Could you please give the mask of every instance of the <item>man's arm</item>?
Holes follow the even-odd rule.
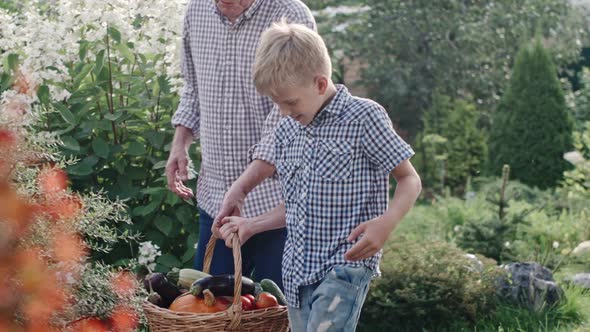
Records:
[[[166,175],[169,189],[184,199],[190,199],[193,195],[192,190],[184,185],[183,181],[188,180],[188,168],[189,160],[188,149],[194,138],[199,137],[200,108],[199,108],[197,80],[191,51],[190,30],[191,21],[189,16],[191,12],[190,7],[186,13],[184,22],[182,46],[183,44],[182,60],[182,73],[185,83],[178,108],[172,120],[172,125],[175,126],[175,133],[166,167]]]
[[[354,261],[365,259],[372,256],[381,249],[392,231],[396,228],[403,218],[412,207],[420,194],[421,188],[421,182],[420,178],[409,160],[404,160],[389,174],[396,179],[397,185],[393,198],[389,206],[383,215],[359,225],[351,232],[348,238],[348,242],[353,242],[361,236],[353,247],[345,253],[345,260]]]
[[[251,218],[246,218],[234,216],[230,217],[226,217],[221,220],[222,225],[219,231],[220,237],[225,240],[227,246],[231,248],[231,234],[237,233],[242,245],[251,237],[256,234],[270,230],[282,228],[286,226],[285,204],[281,203],[272,210],[262,215]]]
[[[264,180],[274,174],[275,170],[275,165],[261,159],[256,159],[250,163],[246,169],[242,174],[232,185],[225,195],[219,213],[215,218],[212,227],[212,232],[216,237],[221,238],[222,236],[219,230],[221,226],[221,220],[229,216],[241,216],[241,210],[243,206],[245,198],[249,192]]]

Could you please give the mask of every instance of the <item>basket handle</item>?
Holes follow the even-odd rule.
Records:
[[[235,282],[234,287],[234,296],[232,306],[226,310],[231,319],[230,330],[237,330],[239,327],[241,322],[242,306],[241,301],[242,279],[242,269],[241,246],[238,236],[234,233],[231,234],[232,250],[234,261],[234,272],[235,270],[234,279]],[[203,272],[209,273],[217,238],[214,234],[212,234],[207,245],[204,257],[204,265]]]

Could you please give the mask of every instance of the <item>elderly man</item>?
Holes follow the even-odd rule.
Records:
[[[169,189],[184,199],[194,196],[192,190],[184,185],[183,181],[187,180],[188,150],[193,140],[198,139],[201,145],[202,162],[197,185],[197,199],[200,214],[199,227],[200,234],[195,257],[195,268],[202,270],[205,247],[212,233],[213,219],[217,216],[225,194],[232,184],[249,166],[254,169],[272,159],[272,132],[279,117],[270,99],[258,94],[253,84],[252,67],[260,34],[273,23],[285,18],[290,22],[303,24],[315,30],[315,22],[308,8],[300,0],[190,0],[184,22],[183,45],[183,75],[185,82],[180,104],[172,120],[176,129],[166,169]],[[254,269],[255,279],[270,278],[282,287],[281,272],[281,261],[286,233],[285,228],[258,234],[242,247],[243,274],[247,275]],[[221,213],[250,217],[268,212],[281,201],[278,180],[274,177],[266,180],[252,191],[239,207],[232,211]],[[233,273],[233,253],[219,240],[215,248],[210,273],[215,274]]]

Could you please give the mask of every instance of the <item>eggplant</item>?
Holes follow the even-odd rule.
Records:
[[[212,276],[199,279],[192,283],[190,292],[195,296],[202,297],[204,289],[208,289],[216,296],[234,296],[234,287],[235,281],[234,275],[218,275],[216,276]],[[253,281],[246,277],[242,277],[242,286],[241,295],[249,294],[254,295],[255,291],[255,286]]]
[[[161,307],[168,308],[175,299],[182,294],[179,288],[170,282],[163,273],[150,273],[145,277],[144,282],[144,286],[150,293],[154,292],[161,296],[161,300],[158,305]]]

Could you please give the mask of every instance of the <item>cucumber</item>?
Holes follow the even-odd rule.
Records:
[[[281,290],[275,282],[269,279],[264,279],[260,281],[261,288],[262,286],[263,291],[267,292],[273,295],[277,298],[278,303],[281,305],[287,305],[287,301],[285,296]]]
[[[180,287],[185,288],[190,288],[193,282],[202,278],[209,277],[210,275],[201,271],[193,269],[185,268],[182,269],[174,268],[169,272],[167,274],[168,280],[176,284]]]
[[[217,276],[209,276],[195,281],[191,286],[190,292],[195,296],[202,297],[202,294],[205,289],[209,289],[215,296],[234,296],[234,275],[219,275]],[[254,295],[254,282],[250,279],[246,277],[242,277],[242,286],[241,295],[250,294]]]

